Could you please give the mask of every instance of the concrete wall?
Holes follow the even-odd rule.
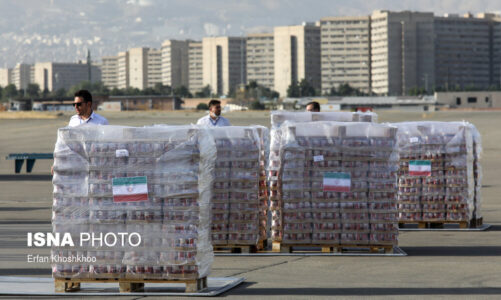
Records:
[[[448,106],[454,108],[501,108],[501,91],[474,91],[472,92],[439,92],[435,93],[435,98],[437,99],[437,103]]]

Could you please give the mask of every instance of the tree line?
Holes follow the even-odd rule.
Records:
[[[87,81],[82,82],[73,86],[67,90],[63,88],[53,91],[41,90],[39,85],[35,83],[28,84],[26,89],[17,89],[14,84],[10,84],[4,87],[0,87],[0,98],[3,102],[9,99],[58,99],[68,97],[72,97],[76,91],[83,89],[89,90],[93,96],[112,96],[135,95],[171,95],[186,98],[190,98],[194,97],[201,98],[206,98],[211,96],[211,90],[209,85],[204,87],[193,95],[184,85],[173,89],[169,86],[158,83],[153,86],[141,90],[141,89],[131,87],[124,89],[113,88],[111,89],[107,87],[101,82],[92,83]]]
[[[84,89],[89,90],[93,95],[100,96],[148,95],[171,95],[184,98],[198,98],[219,97],[214,93],[209,85],[204,86],[201,90],[193,94],[184,85],[173,89],[169,86],[161,83],[157,83],[152,87],[141,89],[131,87],[123,89],[114,88],[110,89],[101,82],[92,83],[87,81],[83,81],[67,90],[63,88],[53,91],[41,90],[39,85],[35,83],[28,84],[26,89],[17,89],[14,84],[10,84],[4,87],[0,87],[0,98],[3,102],[9,99],[52,99],[57,98],[72,97],[77,90]],[[260,99],[278,99],[279,93],[264,86],[259,84],[255,81],[250,81],[242,90],[234,87],[230,89],[229,97],[234,99],[237,104],[244,104],[257,109],[261,108]],[[429,95],[434,92],[457,91],[479,91],[483,90],[496,91],[501,90],[500,85],[493,85],[487,88],[478,87],[473,85],[459,86],[461,85],[454,85],[449,88],[439,87],[433,87],[430,92],[423,88],[414,87],[408,90],[407,95],[413,96],[422,95]],[[287,97],[303,97],[322,96],[321,92],[305,79],[300,81],[291,83],[287,90]],[[368,94],[358,89],[351,86],[346,82],[330,89],[328,93],[324,93],[323,96],[367,96]]]

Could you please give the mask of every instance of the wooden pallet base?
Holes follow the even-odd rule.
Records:
[[[473,219],[470,221],[446,221],[448,220],[442,221],[399,221],[399,228],[404,228],[408,224],[417,224],[419,229],[434,228],[444,228],[444,224],[458,224],[459,228],[477,228],[483,225],[483,218],[475,218],[477,219]]]
[[[204,278],[189,280],[173,280],[151,279],[145,279],[139,280],[116,278],[89,279],[67,278],[55,278],[55,292],[60,293],[79,291],[82,283],[119,283],[119,289],[120,293],[143,292],[145,283],[182,283],[186,284],[185,293],[195,293],[203,290],[207,288],[207,277],[202,277]]]
[[[306,244],[283,244],[280,242],[273,242],[272,247],[272,252],[288,253],[292,253],[294,251],[294,247],[317,247],[321,248],[321,253],[335,253],[352,252],[356,249],[357,251],[362,250],[366,252],[373,253],[394,253],[394,245],[366,245],[346,244],[340,245]]]
[[[266,240],[260,240],[257,245],[241,245],[237,244],[219,245],[214,245],[213,248],[215,252],[223,251],[227,251],[230,250],[232,254],[233,253],[256,253],[259,251],[263,251],[266,247]]]

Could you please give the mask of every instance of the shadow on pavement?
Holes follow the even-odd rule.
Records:
[[[17,174],[12,175],[8,174],[1,174],[0,177],[0,181],[51,181],[52,179],[52,175],[48,174],[49,175],[40,174],[36,175],[28,174]]]
[[[45,207],[0,207],[0,211],[27,211],[36,210],[47,209],[51,209],[51,207],[47,206]]]
[[[491,227],[486,230],[488,231],[501,231],[501,225],[491,225]]]
[[[434,247],[400,247],[410,256],[501,256],[501,246],[436,246]]]
[[[21,225],[48,224],[50,225],[51,224],[51,220],[0,220],[0,225],[14,225],[16,224]]]
[[[49,268],[44,269],[38,268],[18,268],[14,269],[0,269],[0,276],[16,276],[25,275],[30,276],[51,275],[52,273],[51,269]]]
[[[411,295],[501,295],[501,288],[479,287],[449,288],[368,288],[247,288],[255,284],[255,282],[244,282],[238,287],[223,294],[223,296],[248,295],[265,296],[277,295],[286,296],[342,296],[388,296]]]

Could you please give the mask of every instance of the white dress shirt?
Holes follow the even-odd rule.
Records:
[[[103,117],[94,112],[92,112],[92,113],[88,119],[84,120],[77,114],[72,116],[69,122],[68,126],[70,127],[74,127],[78,126],[82,124],[103,125],[107,125],[109,124],[106,118]]]
[[[201,118],[197,121],[197,125],[201,125],[207,127],[216,127],[231,126],[229,120],[221,116],[220,116],[215,120],[210,117],[210,114]]]

